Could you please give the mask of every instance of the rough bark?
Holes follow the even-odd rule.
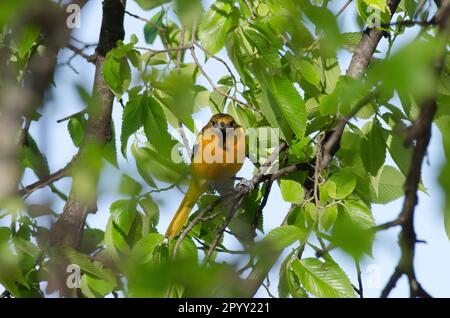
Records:
[[[103,18],[97,50],[96,68],[94,82],[93,93],[95,102],[88,106],[88,121],[85,136],[71,170],[72,184],[70,195],[62,214],[51,229],[50,236],[50,246],[69,246],[76,249],[80,242],[87,215],[96,212],[96,188],[100,171],[101,161],[100,153],[105,144],[112,139],[111,116],[114,96],[104,80],[103,73],[103,67],[106,55],[111,49],[115,47],[118,40],[124,40],[124,15],[126,0],[104,0],[103,5]]]

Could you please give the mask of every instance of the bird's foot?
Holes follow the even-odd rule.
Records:
[[[254,184],[249,180],[242,178],[240,182],[238,183],[237,188],[239,190],[244,189],[248,192],[252,191],[254,188]]]

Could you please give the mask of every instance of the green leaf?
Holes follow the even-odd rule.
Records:
[[[304,192],[303,188],[301,184],[297,182],[292,180],[282,179],[280,182],[281,192],[282,196],[285,201],[299,204],[303,202],[304,196]]]
[[[307,258],[301,260],[295,259],[292,263],[292,268],[298,277],[302,285],[305,289],[316,297],[331,298],[353,298],[357,297],[356,293],[353,288],[350,281],[345,273],[336,263],[326,262],[323,263],[315,258]]]
[[[113,56],[119,52],[114,50],[108,53],[103,65],[103,73],[105,81],[117,97],[119,99],[128,88],[131,82],[131,70],[130,66],[126,57],[117,58]]]
[[[182,241],[178,251],[177,256],[176,254],[177,259],[189,259],[193,260],[198,261],[198,251],[196,246],[193,240],[188,236],[187,236]],[[177,241],[171,241],[174,247]]]
[[[280,298],[287,298],[289,294],[289,290],[287,272],[287,265],[291,259],[293,253],[291,252],[285,259],[281,265],[280,268],[279,272],[278,289],[278,293]]]
[[[63,253],[69,260],[73,264],[78,265],[83,272],[95,278],[101,279],[109,282],[115,285],[116,279],[112,274],[110,270],[103,269],[96,262],[91,262],[87,256],[67,246],[61,247]]]
[[[20,57],[23,58],[26,54],[30,52],[31,49],[35,44],[39,37],[41,32],[40,31],[35,25],[30,24],[26,24],[22,36],[18,45],[17,51],[18,51]]]
[[[71,118],[68,122],[68,130],[72,140],[73,144],[77,147],[79,147],[84,136],[84,132],[86,127],[87,122],[83,115],[82,115]]]
[[[375,222],[371,211],[369,207],[367,207],[365,203],[361,201],[353,200],[346,200],[344,204],[344,208],[351,220],[355,223],[359,225],[363,228],[369,229],[375,227]]]
[[[292,136],[293,132],[290,126],[282,112],[277,100],[276,99],[267,84],[268,79],[264,76],[260,76],[259,80],[264,88],[262,93],[260,96],[260,102],[259,102],[261,110],[265,117],[272,127],[279,128],[280,132],[280,137],[290,144],[292,140]]]
[[[404,147],[404,139],[399,135],[391,132],[388,137],[387,141],[388,147],[389,152],[392,158],[404,176],[408,175],[411,160],[412,156],[412,147]]]
[[[373,203],[384,204],[388,203],[397,199],[404,195],[403,188],[405,178],[398,170],[391,166],[386,165],[379,171],[379,175],[376,177],[378,181],[377,184],[377,189],[374,189],[371,183],[370,192],[371,200]]]
[[[88,275],[83,275],[80,285],[81,290],[84,295],[89,298],[102,298],[112,292],[116,284],[112,282],[101,279],[97,279],[92,277]]]
[[[209,101],[211,109],[213,113],[219,113],[224,111],[224,108],[226,103],[227,97],[226,97],[218,92],[214,91],[210,93],[209,97]],[[227,86],[221,86],[217,88],[228,95],[231,90],[231,87]]]
[[[143,148],[139,148],[138,149],[137,144],[136,142],[132,145],[131,149],[133,156],[134,156],[137,169],[142,178],[146,181],[147,184],[154,188],[156,188],[157,187],[155,182],[152,177],[150,169],[148,166],[148,159],[147,154]]]
[[[320,210],[319,218],[319,222],[322,227],[324,230],[328,230],[335,222],[337,218],[338,214],[338,210],[336,205],[334,204],[332,205],[326,206],[321,212]]]
[[[357,259],[360,259],[364,253],[372,257],[372,246],[375,235],[375,233],[372,228],[367,227],[367,224],[375,225],[374,223],[367,220],[368,216],[361,216],[362,212],[360,206],[358,211],[354,207],[350,210],[345,210],[345,213],[340,214],[333,228],[332,239],[333,244],[342,249]]]
[[[299,93],[291,81],[287,79],[277,76],[273,76],[270,82],[270,88],[275,99],[284,117],[285,117],[291,128],[298,138],[303,138],[306,128],[306,123],[307,117],[305,104]]]
[[[144,10],[150,10],[165,3],[167,3],[171,1],[172,0],[135,0],[140,7]]]
[[[357,48],[360,42],[362,37],[362,33],[360,32],[348,32],[342,34],[342,39],[344,47],[351,51],[352,51]]]
[[[237,21],[234,6],[232,5],[232,1],[226,0],[219,0],[214,2],[206,12],[199,26],[199,41],[208,53],[214,55],[224,46],[227,33],[234,27]]]
[[[342,199],[346,197],[352,193],[356,186],[356,178],[350,168],[346,167],[347,168],[343,168],[332,175],[320,188],[321,192],[326,190],[327,195],[335,199]]]
[[[313,63],[307,60],[302,59],[299,63],[299,69],[301,74],[305,80],[316,86],[320,83],[321,76],[320,73],[320,69]]]
[[[137,212],[136,207],[138,202],[134,199],[130,200],[119,200],[112,203],[110,207],[110,212],[115,225],[126,235],[128,234],[130,230],[136,216]]]
[[[144,117],[143,119],[144,131],[148,140],[155,148],[159,150],[160,154],[167,157],[171,156],[172,148],[175,143],[168,131],[167,119],[165,115],[162,107],[160,103],[154,98],[150,96],[146,98],[145,103]]]
[[[282,250],[287,247],[291,245],[295,242],[300,240],[301,241],[305,240],[306,236],[306,233],[296,226],[292,225],[288,225],[284,226],[281,226],[274,229],[269,232],[263,240],[264,243],[268,244],[268,246],[277,250]]]
[[[122,125],[121,132],[121,149],[122,153],[125,158],[127,157],[127,145],[129,137],[139,129],[143,124],[143,120],[145,104],[145,95],[137,95],[139,96],[128,101],[123,111]]]
[[[115,261],[119,261],[119,252],[124,253],[128,253],[130,249],[129,248],[128,244],[125,239],[119,231],[118,227],[115,224],[112,217],[110,217],[105,230],[105,242],[107,249],[108,253]]]
[[[148,44],[153,44],[158,34],[158,27],[163,29],[163,17],[165,12],[162,10],[156,14],[150,19],[150,23],[147,23],[144,27],[144,34],[145,42]]]
[[[286,274],[287,284],[289,289],[289,293],[291,294],[293,298],[308,298],[308,295],[306,291],[300,285],[299,279],[298,278],[296,274],[290,269],[288,269]]]
[[[386,144],[384,140],[383,135],[382,129],[378,123],[378,122],[373,121],[371,125],[371,129],[369,132],[361,142],[360,147],[361,156],[364,166],[367,170],[372,176],[376,176],[379,170],[383,165],[385,161],[386,153]]]
[[[256,48],[259,55],[267,66],[269,66],[272,68],[277,69],[281,68],[281,64],[280,57],[278,51],[266,38],[266,37],[252,28],[246,28],[244,33],[247,38],[252,45]]]
[[[139,205],[144,209],[144,213],[148,216],[153,223],[154,227],[158,224],[159,220],[159,213],[160,213],[158,204],[154,201],[150,195],[148,195],[139,201]]]
[[[40,178],[41,178],[50,174],[48,163],[46,158],[43,153],[39,149],[37,144],[29,133],[27,136],[27,142],[22,149],[22,156],[21,160],[23,166],[29,168]]]
[[[131,252],[130,257],[135,265],[142,264],[151,261],[153,257],[153,252],[156,246],[162,243],[165,237],[158,233],[149,233],[136,243]]]
[[[385,0],[364,0],[365,3],[369,6],[371,6],[379,10],[384,12],[388,9]]]
[[[142,171],[138,171],[142,174],[143,170],[144,171],[153,177],[162,181],[169,183],[178,183],[182,181],[186,177],[189,172],[189,169],[187,165],[183,163],[176,163],[169,157],[163,156],[154,148],[150,146],[137,148],[134,143],[132,151],[136,158],[139,158],[136,161],[138,168],[141,167]]]
[[[120,183],[119,188],[119,192],[130,196],[134,196],[138,195],[141,191],[142,189],[142,185],[135,180],[129,176],[125,174],[122,174],[121,182]]]

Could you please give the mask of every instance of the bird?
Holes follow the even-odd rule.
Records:
[[[193,149],[191,159],[191,178],[188,189],[166,231],[166,237],[173,239],[180,233],[187,220],[190,213],[201,195],[206,192],[212,187],[219,189],[234,182],[233,179],[242,166],[246,156],[245,149],[245,132],[244,128],[238,125],[234,118],[229,114],[219,113],[212,116],[208,122],[199,133],[196,139]]]

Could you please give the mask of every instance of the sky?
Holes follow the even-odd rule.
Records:
[[[437,180],[444,157],[440,133],[435,126],[423,169],[423,180],[429,194],[419,193],[419,203],[416,209],[415,223],[418,239],[425,240],[427,244],[417,244],[415,260],[416,274],[423,287],[434,297],[450,297],[450,276],[447,271],[450,266],[450,244],[443,227],[442,210],[444,197]],[[51,171],[56,171],[65,165],[78,150],[73,145],[67,130],[67,123],[56,123],[59,119],[81,110],[84,106],[75,88],[74,83],[80,84],[89,91],[93,85],[94,66],[76,56],[71,65],[80,73],[76,74],[70,67],[62,65],[58,68],[55,79],[56,88],[52,90],[48,97],[48,101],[42,111],[42,118],[38,125],[33,124],[30,130],[41,148],[47,155]],[[397,239],[399,229],[395,228],[378,233],[373,248],[373,258],[366,257],[361,264],[362,276],[365,297],[378,297],[398,262],[399,254]],[[101,177],[97,213],[89,216],[87,222],[92,227],[104,229],[108,220],[110,203],[122,197],[117,190],[121,175],[111,165],[106,165]],[[86,43],[97,43],[101,22],[101,0],[90,0],[81,13],[81,27],[73,32],[74,37]],[[264,213],[264,227],[265,233],[280,225],[290,205],[282,199],[278,186],[274,185]],[[158,194],[154,198],[160,203],[161,219],[158,228],[160,232],[164,232],[183,195],[180,191],[174,189]],[[377,225],[394,219],[401,210],[403,198],[386,205],[373,205],[372,209]],[[333,250],[331,254],[349,276],[352,282],[357,285],[356,269],[352,258],[338,250]],[[354,19],[355,6],[354,1],[338,19],[341,31],[347,32],[360,30]],[[134,33],[141,39],[139,45],[149,47],[143,41],[143,22],[126,15],[125,19],[126,43]],[[55,211],[62,212],[63,202],[50,200],[53,197],[48,189],[42,189],[31,195],[29,201],[42,204],[50,203]],[[118,153],[119,168],[140,182],[146,190],[151,190],[138,175],[132,156],[128,156],[128,161]],[[227,73],[225,67],[216,61],[210,59],[205,66],[206,71],[215,81]],[[410,289],[404,276],[391,293],[390,297],[407,297]],[[127,0],[127,10],[133,13],[150,19],[157,11],[153,10],[148,12],[142,11],[133,0]],[[285,257],[282,256],[269,277],[271,294],[277,295],[278,275],[278,266]],[[120,136],[120,125],[122,114],[122,107],[115,101],[113,113],[113,119],[115,123],[116,136]],[[345,51],[340,51],[338,57],[343,75],[349,64],[352,55]],[[193,115],[198,129],[208,121],[210,114],[207,110]],[[411,28],[399,38],[400,46],[412,40],[417,33],[417,28]],[[238,175],[248,179],[252,177],[253,165],[247,161]],[[70,178],[65,178],[55,184],[67,194],[70,188]],[[61,64],[71,56],[71,51],[63,50],[58,58]],[[37,179],[32,173],[27,172],[24,179],[24,184],[29,184]],[[344,1],[330,1],[330,7],[337,11]],[[224,244],[233,249],[241,248],[227,237]],[[199,77],[198,84],[211,88],[204,77]],[[262,287],[256,294],[260,297],[268,297],[268,293]],[[386,49],[386,41],[382,40],[378,48],[383,53]],[[217,54],[232,66],[223,50]],[[155,49],[162,49],[161,43],[158,39],[151,47]],[[197,50],[199,60],[203,61],[202,53]],[[204,8],[214,1],[204,1]],[[305,253],[304,257],[315,256],[311,253]],[[232,260],[223,255],[223,260]],[[121,149],[118,141],[116,149]],[[387,164],[393,163],[389,157]],[[282,254],[286,256],[290,248]],[[245,263],[242,259],[239,264]]]

